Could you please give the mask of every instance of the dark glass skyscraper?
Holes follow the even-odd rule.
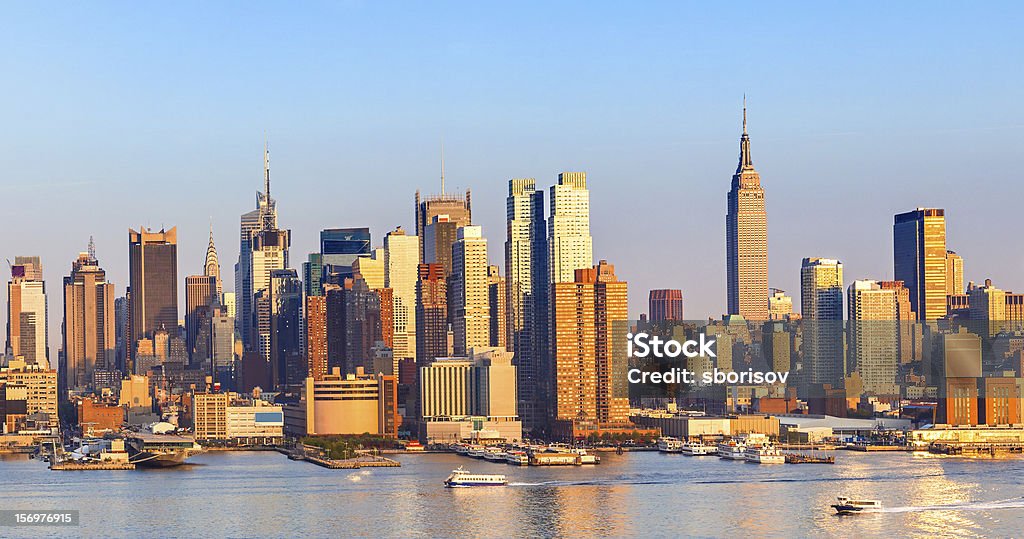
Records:
[[[129,229],[130,300],[128,358],[133,364],[135,357],[135,346],[140,338],[150,336],[159,329],[163,329],[173,336],[177,336],[178,331],[176,227],[155,233],[142,227],[137,231]]]
[[[371,236],[369,228],[362,228],[345,228],[323,229],[320,234],[320,252],[324,275],[338,275],[343,278],[352,276],[352,265],[359,256],[371,256]]]
[[[917,208],[916,210],[899,214],[894,217],[893,234],[894,256],[894,279],[903,281],[909,290],[910,301],[920,320],[936,320],[946,315],[946,230],[944,210],[933,208]]]

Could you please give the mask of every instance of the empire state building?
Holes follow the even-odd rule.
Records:
[[[743,316],[746,320],[760,321],[768,319],[768,291],[767,220],[765,206],[764,191],[760,183],[760,176],[753,166],[747,129],[746,106],[744,98],[743,117],[743,132],[741,137],[739,161],[728,196],[728,210],[726,218],[727,272],[728,286],[728,314]]]

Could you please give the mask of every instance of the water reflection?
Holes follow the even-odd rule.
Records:
[[[1021,497],[1019,486],[1024,479],[1024,460],[951,459],[897,454],[837,453],[837,464],[760,466],[714,458],[644,453],[604,456],[599,467],[567,468],[514,467],[451,455],[403,455],[401,468],[352,471],[328,470],[306,463],[293,462],[276,453],[208,453],[197,458],[199,465],[170,470],[122,472],[50,472],[42,462],[5,458],[0,465],[0,508],[80,509],[82,535],[141,537],[198,536],[335,537],[339,535],[419,537],[596,536],[750,536],[799,537],[810,536],[879,537],[896,535],[976,537],[1018,535],[1024,524],[1024,500],[997,504],[975,504]],[[511,482],[507,487],[447,489],[441,485],[445,475],[460,465],[479,473],[505,473]],[[837,518],[829,506],[838,495],[880,499],[885,512]],[[24,528],[18,536],[52,537],[52,530]],[[965,504],[955,510],[939,506],[953,503]]]

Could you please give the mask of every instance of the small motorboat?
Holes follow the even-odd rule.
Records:
[[[838,515],[846,515],[877,511],[882,508],[881,502],[877,500],[857,500],[841,496],[837,498],[837,503],[831,505],[836,511]]]

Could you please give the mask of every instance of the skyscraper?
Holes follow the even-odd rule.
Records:
[[[185,328],[186,334],[186,345],[191,365],[199,362],[196,356],[197,343],[201,332],[208,339],[209,333],[200,331],[200,327],[209,323],[214,305],[219,305],[217,289],[217,277],[209,275],[191,275],[185,279],[186,297]],[[205,351],[209,349],[209,341],[197,347]],[[204,352],[203,359],[208,359]]]
[[[265,144],[264,159],[264,192],[256,192],[256,209],[241,215],[240,225],[240,243],[239,260],[235,267],[235,290],[237,304],[235,322],[245,350],[254,350],[258,349],[253,334],[253,319],[254,307],[253,300],[255,295],[252,257],[254,240],[262,230],[277,230],[277,219],[276,202],[270,197],[270,180],[269,151]]]
[[[204,275],[214,279],[216,287],[215,292],[215,296],[218,302],[220,302],[223,291],[221,276],[220,265],[218,256],[214,241],[212,224],[211,223],[208,247],[204,265]]]
[[[682,291],[678,289],[657,289],[649,291],[649,311],[650,321],[654,322],[669,321],[680,321],[684,320],[683,297]]]
[[[964,273],[963,258],[954,251],[946,250],[946,296],[956,295],[965,293],[964,282]]]
[[[325,296],[306,296],[305,302],[306,322],[305,326],[306,336],[306,363],[309,376],[317,380],[321,380],[328,374],[327,351],[327,305]]]
[[[323,266],[322,259],[322,255],[319,253],[309,253],[307,261],[302,264],[303,278],[306,296],[323,296],[322,285]]]
[[[447,214],[435,215],[432,220],[424,229],[424,237],[420,242],[423,247],[422,262],[430,264],[437,263],[443,266],[446,276],[450,275],[452,267],[451,248],[457,238],[458,228],[471,224],[467,222],[463,223],[452,220]]]
[[[910,300],[920,320],[936,320],[946,315],[947,280],[946,275],[946,227],[943,209],[927,208],[917,208],[916,210],[896,215],[894,219],[894,279],[903,281],[910,292]]]
[[[324,275],[337,275],[341,278],[352,276],[352,266],[358,257],[371,255],[371,236],[369,228],[363,227],[355,228],[339,228],[325,229],[320,232],[320,252]]]
[[[448,308],[447,303],[447,281],[444,274],[444,267],[440,264],[420,264],[418,269],[416,334],[417,342],[417,364],[424,365],[448,354],[447,343],[448,326],[447,321]]]
[[[21,356],[28,365],[37,365],[44,369],[49,369],[48,342],[48,311],[45,284],[43,280],[41,262],[38,256],[18,256],[11,268],[12,277],[8,284],[7,337],[6,348],[11,350],[15,357]]]
[[[541,425],[547,418],[539,374],[548,351],[548,288],[549,276],[547,268],[548,256],[546,223],[544,211],[544,191],[537,189],[533,178],[515,178],[509,180],[508,193],[506,201],[507,232],[505,251],[507,323],[511,336],[506,343],[508,349],[515,352],[520,417],[528,430]]]
[[[393,357],[398,360],[416,358],[416,285],[418,278],[419,240],[414,236],[408,236],[402,228],[398,227],[386,235],[384,241],[384,287],[392,289],[393,299]]]
[[[446,215],[446,220],[455,223],[456,228],[470,225],[472,221],[471,204],[471,195],[470,190],[466,190],[464,198],[453,194],[446,194],[444,190],[443,167],[442,163],[442,194],[429,196],[423,199],[417,189],[415,196],[415,207],[416,235],[419,239],[420,262],[432,263],[424,258],[425,248],[425,229],[429,224],[434,222],[437,216]],[[442,254],[450,250],[438,245],[437,252]]]
[[[806,380],[812,384],[830,384],[834,387],[841,387],[846,372],[843,344],[843,279],[842,264],[839,260],[820,258],[803,258],[801,270],[801,304],[803,323],[804,370],[810,373]]]
[[[303,293],[302,283],[294,269],[282,269],[271,272],[270,297],[271,310],[270,331],[270,363],[273,387],[277,389],[296,388],[302,384],[308,373],[305,360],[305,351],[302,347]]]
[[[449,297],[452,304],[454,340],[454,355],[465,356],[470,348],[489,346],[490,336],[487,241],[482,235],[481,226],[465,226],[459,229],[458,238],[453,247],[453,268]]]
[[[552,372],[546,374],[554,378],[554,403],[553,418],[556,422],[574,424],[579,421],[600,425],[625,423],[628,419],[628,397],[626,336],[628,323],[627,300],[627,283],[616,278],[613,266],[603,260],[592,268],[576,270],[574,282],[553,283],[551,356],[554,362]]]
[[[557,183],[550,188],[550,212],[548,223],[549,274],[551,283],[573,282],[576,269],[590,268],[593,263],[592,242],[590,227],[589,194],[585,172],[564,172],[559,174]]]
[[[901,364],[907,363],[920,358],[921,353],[920,349],[921,345],[917,343],[917,335],[915,322],[916,316],[909,298],[909,291],[902,281],[879,281],[879,286],[884,289],[892,289],[896,304],[896,318],[898,322],[899,360]]]
[[[250,257],[251,268],[249,272],[253,294],[253,311],[247,315],[251,317],[253,342],[249,346],[254,350],[259,351],[263,359],[270,365],[271,359],[271,317],[273,309],[271,286],[274,271],[288,268],[288,248],[290,244],[290,231],[270,228],[261,230],[253,239]]]
[[[760,182],[760,177],[753,165],[747,128],[746,107],[744,98],[743,117],[743,131],[740,142],[739,164],[733,177],[728,199],[728,210],[726,218],[727,275],[728,293],[728,313],[742,316],[748,320],[759,321],[768,319],[768,284],[767,219],[765,205],[765,194]]]
[[[106,281],[104,269],[100,269],[91,240],[89,252],[79,254],[78,259],[72,263],[72,268],[69,276],[64,277],[64,316],[62,325],[63,337],[63,363],[59,370],[62,381],[62,387],[66,390],[85,390],[93,387],[94,375],[97,370],[113,371],[116,367],[115,300],[114,285]]]
[[[378,247],[373,249],[369,255],[364,255],[357,258],[352,265],[353,274],[358,274],[366,281],[369,288],[374,289],[380,289],[385,288],[387,282],[385,268],[385,248]]]
[[[507,349],[507,343],[509,339],[507,321],[506,290],[505,278],[501,276],[499,266],[491,264],[488,268],[488,286],[490,329],[489,334],[490,346]]]
[[[384,341],[383,326],[381,319],[381,296],[379,292],[371,290],[360,276],[343,278],[340,284],[329,283],[324,285],[326,304],[327,363],[329,371],[339,367],[343,373],[352,374],[360,367],[372,369],[374,356],[372,350],[376,343]]]
[[[129,229],[130,302],[128,356],[134,363],[136,345],[140,339],[152,336],[157,330],[163,329],[175,337],[178,333],[177,258],[176,227],[156,232],[140,227],[138,231]]]
[[[879,282],[868,280],[856,280],[848,287],[849,353],[848,370],[860,374],[865,394],[886,396],[899,395],[899,387],[896,379],[899,362],[899,327],[896,288],[883,288]]]

